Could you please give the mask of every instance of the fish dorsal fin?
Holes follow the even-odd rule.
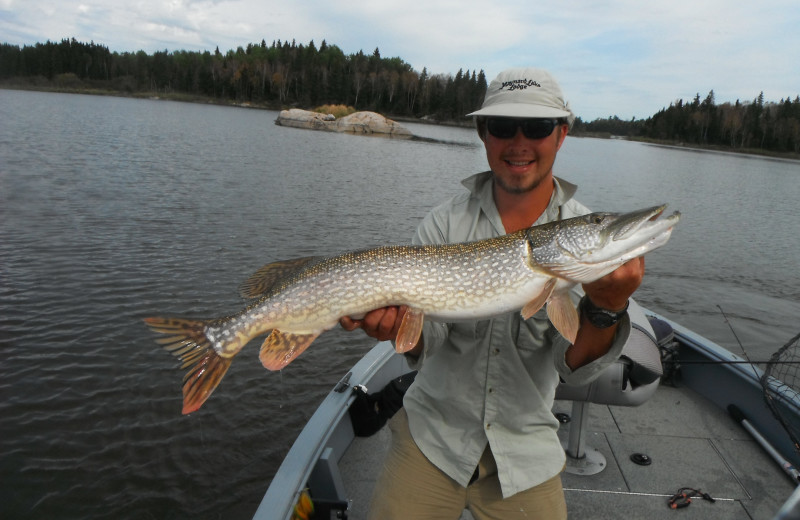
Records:
[[[274,328],[267,338],[266,338],[261,347],[259,357],[264,367],[271,371],[280,370],[286,366],[309,347],[314,340],[319,336],[319,333],[303,334],[284,333]]]
[[[524,306],[521,312],[522,317],[526,320],[533,316],[537,312],[541,309],[548,300],[553,292],[554,289],[557,282],[556,278],[550,278],[545,284],[540,294]]]
[[[421,335],[424,321],[424,312],[418,309],[409,308],[404,316],[396,338],[396,352],[403,353],[413,348],[418,342]]]
[[[274,262],[261,267],[239,286],[240,295],[245,298],[254,298],[259,297],[265,294],[274,286],[276,282],[294,273],[308,264],[321,258],[322,257],[311,256],[300,258]]]
[[[553,294],[547,305],[547,310],[548,318],[561,335],[574,344],[579,326],[579,318],[576,307],[572,302],[567,291],[561,291]]]

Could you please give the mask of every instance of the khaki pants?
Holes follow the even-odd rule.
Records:
[[[465,489],[428,461],[416,445],[411,436],[405,409],[401,409],[389,422],[392,433],[391,446],[373,494],[369,516],[369,520],[422,520],[457,520],[465,508],[469,509],[476,520],[525,519],[555,520],[567,518],[566,507],[560,474],[538,486],[503,499],[497,474],[496,464],[488,446],[479,463],[477,479]]]

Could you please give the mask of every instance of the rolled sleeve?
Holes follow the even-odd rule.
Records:
[[[607,353],[595,360],[574,370],[570,369],[565,359],[567,349],[571,346],[570,342],[561,335],[557,335],[553,342],[554,363],[560,377],[566,384],[573,385],[587,384],[599,376],[602,371],[613,363],[619,358],[630,335],[631,329],[630,317],[626,314],[620,321],[611,346]]]

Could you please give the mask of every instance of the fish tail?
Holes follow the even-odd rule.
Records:
[[[144,318],[145,323],[155,332],[166,335],[156,341],[182,362],[181,369],[189,369],[183,379],[183,414],[188,414],[199,409],[219,384],[231,364],[232,358],[220,356],[214,349],[205,332],[208,321],[173,318]]]

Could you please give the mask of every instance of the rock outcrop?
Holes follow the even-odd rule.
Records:
[[[353,113],[337,120],[332,114],[324,114],[298,109],[282,110],[274,123],[282,126],[365,135],[389,136],[395,138],[409,138],[413,137],[410,131],[394,121],[374,112],[365,111]]]

